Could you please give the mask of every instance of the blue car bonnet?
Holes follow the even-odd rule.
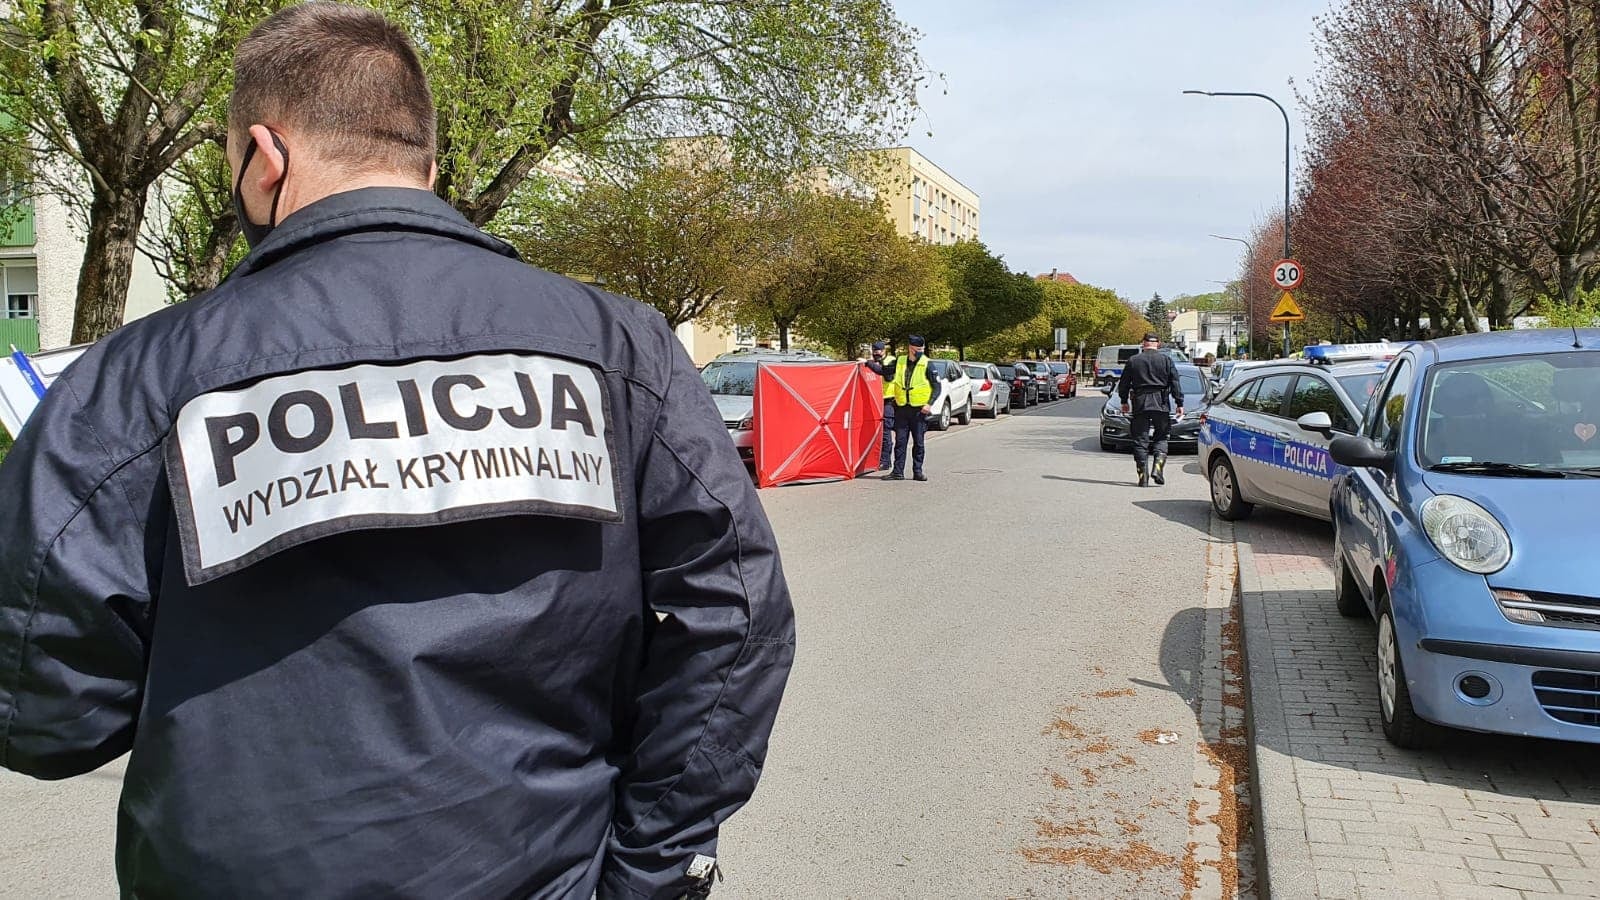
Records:
[[[1487,579],[1496,587],[1586,596],[1600,596],[1600,554],[1596,553],[1595,533],[1600,514],[1600,479],[1584,478],[1550,479],[1482,476],[1427,472],[1423,480],[1432,493],[1458,495],[1480,505],[1497,519],[1510,537],[1513,555],[1507,567]],[[1420,504],[1414,513],[1420,528]]]

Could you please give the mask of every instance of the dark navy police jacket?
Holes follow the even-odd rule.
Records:
[[[117,867],[125,896],[674,898],[712,863],[719,825],[748,799],[758,779],[794,650],[794,620],[773,534],[706,388],[662,317],[646,307],[529,267],[426,191],[378,188],[336,195],[289,216],[217,291],[128,325],[93,347],[50,388],[0,472],[0,766],[45,779],[78,775],[130,751],[119,815]]]

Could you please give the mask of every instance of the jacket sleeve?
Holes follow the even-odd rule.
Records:
[[[793,613],[774,535],[711,398],[682,347],[670,340],[673,359],[656,424],[637,474],[638,524],[647,620],[654,623],[639,676],[633,744],[617,789],[611,833],[598,898],[671,898],[681,896],[691,883],[686,871],[699,855],[715,859],[719,826],[749,799],[758,780],[793,657],[795,642]]]
[[[1186,399],[1182,389],[1180,374],[1176,364],[1169,359],[1167,361],[1167,368],[1168,390],[1177,408],[1182,408]]]
[[[1137,368],[1136,364],[1137,356],[1125,363],[1122,374],[1118,380],[1117,391],[1121,403],[1125,405],[1129,403],[1133,379]]]
[[[0,467],[0,500],[6,511],[0,522],[0,766],[43,779],[62,778],[90,771],[128,751],[142,692],[151,594],[151,555],[159,566],[159,548],[149,544],[146,514],[153,487],[136,484],[148,470],[140,461],[159,465],[159,457],[115,457],[108,448],[110,426],[98,427],[81,403],[78,389],[65,375],[53,385]],[[66,375],[86,363],[81,359]]]

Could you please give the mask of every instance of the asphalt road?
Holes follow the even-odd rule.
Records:
[[[720,854],[728,879],[717,894],[744,897],[873,897],[1180,896],[1197,731],[1194,711],[1209,510],[1192,455],[1172,459],[1166,488],[1137,489],[1129,455],[1100,453],[1096,436],[1100,395],[1086,391],[1082,398],[935,436],[928,443],[928,484],[872,480],[771,490],[762,494],[780,539],[798,615],[799,653],[759,792],[725,829]],[[1159,744],[1162,731],[1180,739]]]
[[[1209,524],[1204,485],[1189,457],[1174,457],[1166,488],[1135,489],[1129,456],[1099,453],[1095,435],[1099,395],[1086,391],[1083,398],[931,436],[927,484],[868,480],[762,492],[779,536],[798,612],[800,648],[763,781],[754,800],[723,829],[721,897],[884,897],[1180,896],[1194,770],[1203,583]],[[111,861],[119,765],[88,776],[48,785],[0,772],[0,898],[114,897]]]

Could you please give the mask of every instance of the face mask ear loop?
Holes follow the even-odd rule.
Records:
[[[277,212],[284,185],[287,179],[289,168],[289,151],[275,132],[269,132],[275,146],[283,157],[284,172],[275,190],[269,214],[269,227],[277,227]]]
[[[242,185],[250,164],[257,150],[257,145],[254,140],[251,140],[242,158],[238,175],[235,182],[234,189],[235,194],[238,195],[242,192]]]

